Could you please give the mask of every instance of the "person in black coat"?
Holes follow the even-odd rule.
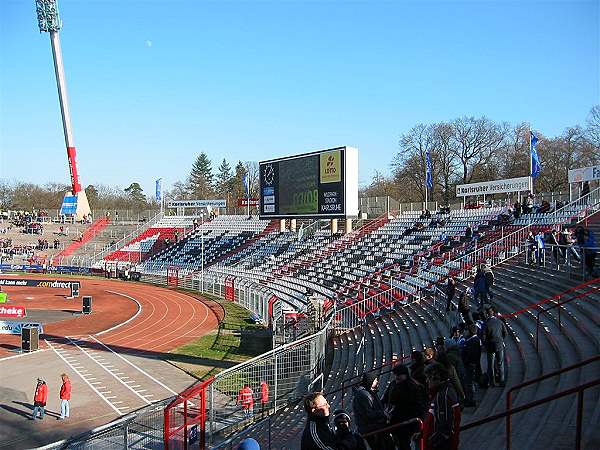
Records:
[[[328,402],[320,392],[316,392],[307,395],[304,399],[303,405],[307,415],[307,422],[301,438],[301,450],[335,450],[335,438],[333,432],[330,427],[329,420],[330,410]]]
[[[446,308],[446,312],[449,312],[451,309],[452,300],[453,300],[456,290],[456,282],[453,277],[449,277],[447,281],[446,290],[447,301]]]
[[[336,410],[334,413],[335,437],[335,446],[336,450],[367,450],[366,445],[362,437],[357,433],[352,430],[350,416],[345,410]]]
[[[353,408],[356,423],[359,433],[363,435],[384,428],[389,424],[382,404],[377,394],[378,382],[378,377],[376,373],[371,372],[363,374],[361,384],[354,389]],[[391,437],[388,433],[381,433],[366,438],[367,442],[372,449],[379,449],[384,450],[393,449],[393,441]]]
[[[382,401],[386,409],[390,411],[390,426],[416,418],[424,419],[427,409],[427,395],[426,388],[411,377],[407,366],[400,364],[393,368],[394,379],[388,387],[383,397]],[[396,439],[397,447],[401,450],[411,450],[411,437],[420,430],[417,423],[396,428],[392,433]]]
[[[484,335],[484,339],[487,356],[487,372],[490,386],[494,386],[497,378],[500,386],[504,387],[505,383],[504,365],[505,347],[504,340],[507,335],[507,330],[504,322],[497,317],[495,307],[489,306],[486,310],[486,318]],[[496,374],[496,367],[498,371]]]
[[[464,405],[467,407],[476,406],[477,382],[478,375],[481,373],[480,363],[481,357],[481,342],[477,334],[476,326],[473,323],[467,326],[467,337],[464,348],[463,347],[462,357],[465,370],[465,400]]]

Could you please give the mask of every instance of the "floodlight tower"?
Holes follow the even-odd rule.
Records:
[[[76,150],[73,138],[64,70],[60,43],[59,32],[61,25],[58,13],[57,0],[36,0],[36,7],[38,22],[40,33],[49,31],[51,44],[62,119],[65,141],[67,149],[68,162],[71,180],[71,196],[75,196],[77,200],[77,204],[75,213],[76,219],[80,220],[91,212],[85,191],[82,189],[79,177],[76,160]]]

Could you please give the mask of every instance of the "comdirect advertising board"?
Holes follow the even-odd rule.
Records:
[[[71,297],[79,297],[80,282],[76,281],[50,280],[33,279],[11,278],[2,278],[0,281],[0,286],[20,286],[37,287],[46,288],[71,289]]]
[[[260,218],[319,217],[328,218],[357,216],[358,210],[358,150],[350,147],[339,147],[300,155],[260,162]]]

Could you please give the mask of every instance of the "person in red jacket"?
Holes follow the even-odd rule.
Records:
[[[261,408],[263,413],[269,401],[269,387],[268,383],[264,380],[262,380],[260,385],[261,389]]]
[[[252,390],[248,384],[245,384],[243,388],[239,392],[237,399],[236,404],[241,404],[243,408],[245,417],[250,418],[253,414],[254,400],[253,396],[254,394]]]
[[[62,380],[62,383],[59,395],[60,397],[60,402],[61,414],[58,420],[62,420],[69,417],[69,401],[71,397],[71,382],[67,374],[63,373],[61,376]]]
[[[36,420],[39,412],[40,419],[44,420],[46,402],[47,402],[48,393],[48,389],[47,385],[43,379],[38,378],[34,396],[34,406],[32,416],[32,420]]]

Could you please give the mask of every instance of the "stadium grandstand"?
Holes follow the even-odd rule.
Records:
[[[413,448],[436,448],[431,438],[439,431],[438,405],[435,394],[420,415],[394,422],[394,404],[388,399],[379,426],[367,428],[357,398],[366,381],[378,377],[380,396],[394,387],[396,372],[406,372],[429,387],[438,372],[451,381],[456,393],[447,432],[450,448],[596,448],[600,440],[596,424],[600,413],[598,377],[600,277],[593,256],[598,250],[591,237],[600,235],[600,187],[584,195],[543,208],[545,195],[531,196],[531,206],[525,211],[506,199],[443,207],[389,211],[371,218],[366,210],[340,230],[336,219],[296,217],[289,220],[260,215],[228,215],[198,207],[194,214],[180,215],[163,212],[136,225],[134,231],[100,252],[77,261],[108,277],[125,269],[142,281],[207,293],[242,305],[272,331],[273,349],[195,384],[177,395],[123,417],[117,422],[59,444],[55,448],[117,448],[124,439],[134,448],[236,448],[244,439],[253,438],[262,448],[299,449],[307,418],[305,399],[310,392],[321,392],[331,411],[344,409],[372,449],[401,447],[402,427],[410,426]],[[499,358],[490,343],[494,336],[485,334],[495,319],[505,331]],[[480,344],[476,363],[468,360],[465,342],[473,336]]]

